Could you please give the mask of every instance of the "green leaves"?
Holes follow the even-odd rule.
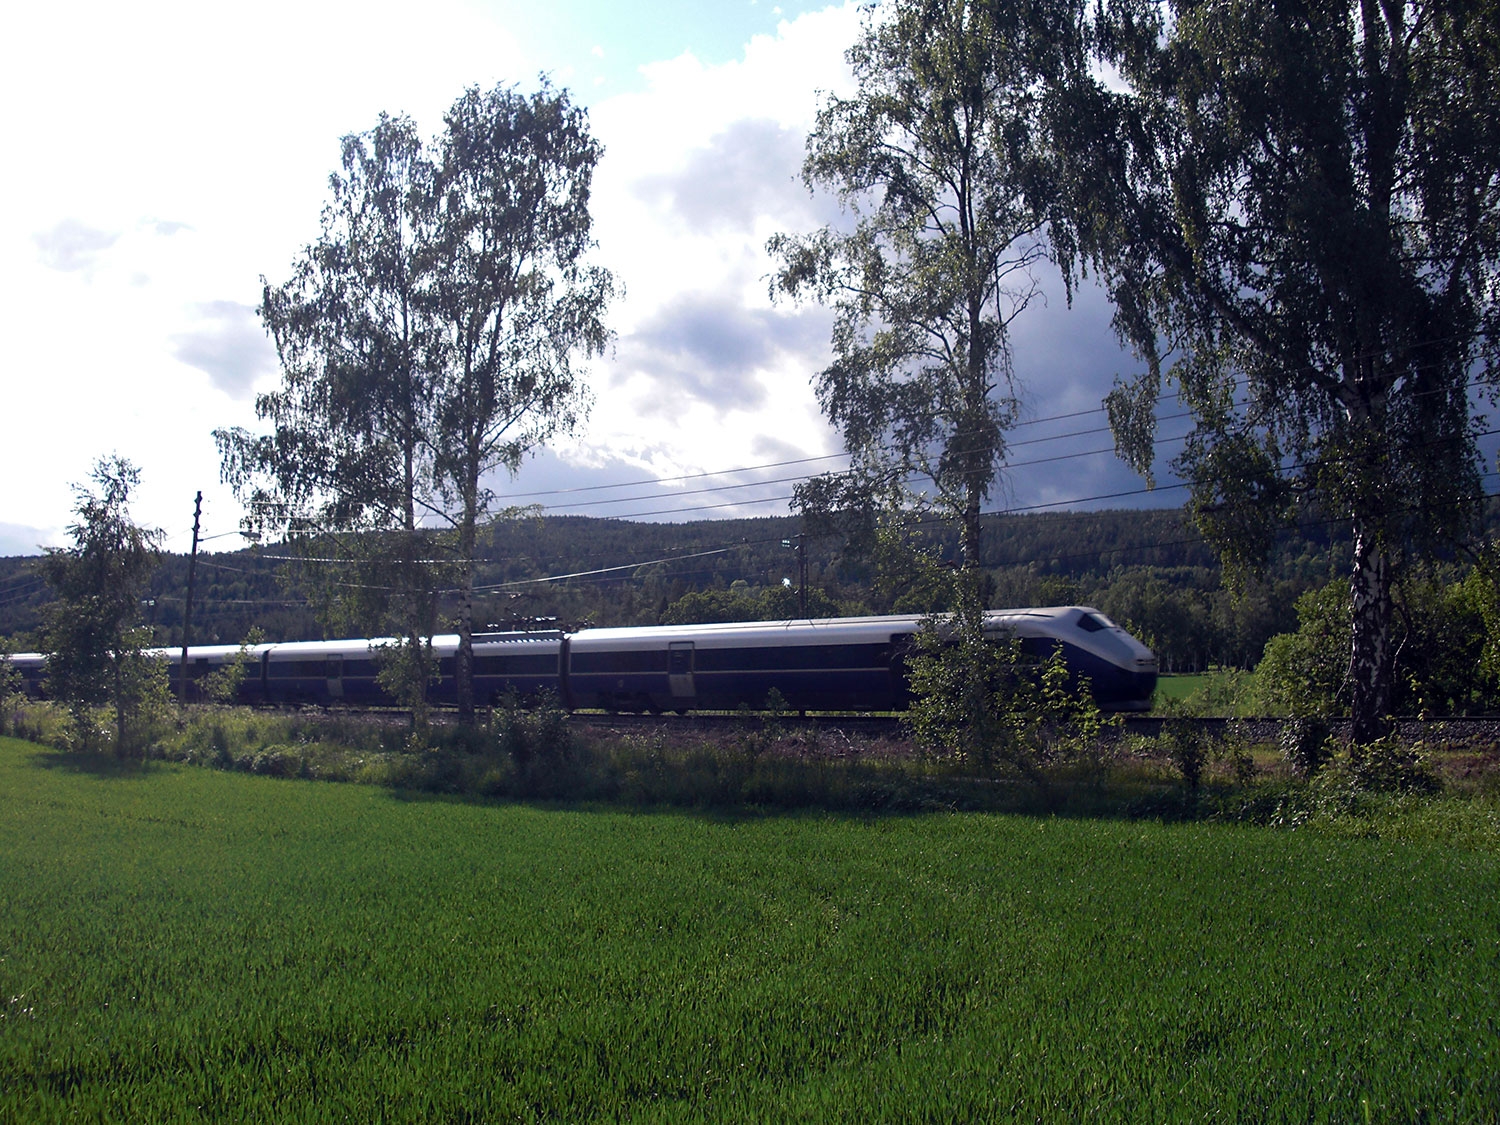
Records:
[[[772,282],[773,295],[814,299],[834,306],[833,363],[819,375],[816,387],[820,403],[854,456],[856,477],[930,482],[940,508],[962,522],[964,565],[978,565],[978,507],[994,487],[1005,431],[1015,412],[1007,334],[1009,324],[1037,292],[1032,268],[1043,255],[1039,216],[1025,198],[1025,131],[1015,129],[1017,57],[1009,50],[1022,18],[1008,8],[984,4],[908,2],[870,22],[848,57],[859,87],[854,98],[829,98],[809,139],[803,176],[809,187],[837,192],[853,222],[805,235],[778,234],[768,246],[781,265]]]
[[[161,532],[139,527],[130,519],[129,504],[140,475],[133,465],[116,455],[98,460],[92,474],[96,487],[75,486],[77,521],[68,528],[73,546],[48,549],[40,568],[58,597],[48,609],[44,633],[48,693],[69,706],[78,740],[92,746],[97,727],[91,709],[107,704],[113,708],[115,750],[122,755],[132,749],[127,725],[149,707],[166,699],[165,664],[142,652],[151,642],[150,630],[138,626],[141,591],[157,562]]]
[[[611,274],[585,260],[593,245],[588,208],[592,170],[601,152],[580,109],[544,79],[530,96],[506,86],[468,89],[447,111],[444,132],[425,146],[410,119],[383,115],[374,130],[344,138],[318,240],[301,254],[287,283],[266,286],[260,314],[276,342],[284,376],[281,388],[257,399],[257,414],[272,432],[216,431],[225,479],[249,505],[254,532],[318,538],[318,557],[332,550],[359,564],[353,581],[330,587],[331,603],[372,634],[392,626],[413,649],[435,626],[435,589],[443,582],[471,585],[478,524],[490,514],[494,497],[480,482],[497,469],[515,470],[530,450],[581,423],[590,404],[582,366],[609,344],[603,314],[614,289]],[[453,533],[446,543],[435,532],[445,525]],[[464,608],[459,632],[470,631]],[[419,693],[422,676],[407,677]]]
[[[1165,380],[1176,384],[1198,424],[1175,468],[1192,482],[1198,523],[1233,564],[1256,559],[1292,507],[1345,518],[1378,550],[1354,562],[1369,589],[1405,544],[1419,554],[1467,532],[1479,492],[1468,386],[1495,383],[1500,297],[1491,282],[1500,262],[1500,135],[1494,127],[1494,72],[1478,61],[1500,52],[1500,24],[1453,0],[1323,5],[1290,17],[1274,5],[1116,0],[1079,20],[1079,54],[1061,57],[1043,108],[1056,201],[1052,231],[1068,273],[1096,266],[1116,303],[1115,329],[1149,367],[1147,375],[1110,395],[1111,418],[1122,454],[1149,477],[1153,438],[1150,418]],[[1355,615],[1356,717],[1389,695],[1388,613]]]

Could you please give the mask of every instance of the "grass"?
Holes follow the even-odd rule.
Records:
[[[122,767],[0,739],[0,1120],[747,1120],[751,1119],[1492,1120],[1500,1113],[1500,853],[1240,826],[975,814],[728,816],[403,797],[379,788],[281,780],[160,763]]]
[[[1232,669],[1217,668],[1208,672],[1189,674],[1162,674],[1158,680],[1154,709],[1161,712],[1163,704],[1180,709],[1185,707],[1193,714],[1217,717],[1246,717],[1258,714],[1259,709],[1255,694],[1255,673]]]
[[[1210,678],[1210,674],[1163,674],[1158,678],[1157,693],[1159,699],[1178,701],[1184,700],[1199,692]]]

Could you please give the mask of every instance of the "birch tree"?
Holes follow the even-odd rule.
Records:
[[[47,550],[40,567],[57,598],[48,609],[44,635],[47,691],[69,706],[79,738],[88,746],[94,735],[93,708],[107,705],[113,710],[115,751],[123,757],[133,748],[132,722],[149,706],[169,703],[166,662],[146,653],[151,631],[140,624],[141,593],[159,558],[161,531],[139,527],[130,517],[130,501],[139,483],[139,470],[121,457],[100,458],[92,472],[93,487],[75,486],[75,522],[68,527],[72,545]]]
[[[1060,26],[1043,118],[1052,151],[1053,238],[1073,278],[1097,268],[1115,301],[1117,331],[1145,362],[1144,373],[1117,386],[1108,403],[1120,450],[1148,478],[1154,453],[1154,408],[1169,387],[1191,411],[1197,424],[1174,467],[1192,484],[1192,513],[1229,563],[1254,567],[1264,558],[1273,534],[1297,514],[1346,520],[1354,535],[1348,580],[1352,627],[1347,669],[1356,742],[1380,736],[1393,699],[1392,587],[1401,559],[1468,530],[1477,509],[1476,392],[1495,385],[1500,302],[1500,9],[1493,0],[1342,0],[1240,3],[1227,0],[1110,0]]]
[[[324,591],[337,619],[378,635],[392,629],[401,639],[397,693],[420,724],[430,670],[424,657],[434,625],[441,568],[433,565],[434,537],[422,527],[435,498],[435,378],[426,363],[432,334],[426,299],[426,246],[430,240],[433,170],[412,120],[383,115],[374,129],[342,139],[340,170],[332,175],[319,238],[300,254],[287,282],[264,285],[260,316],[275,344],[283,373],[280,387],[257,397],[256,414],[270,429],[261,435],[238,429],[216,431],[225,477],[249,505],[248,530],[348,562],[332,581],[324,581],[327,563],[306,566],[310,586]]]
[[[768,247],[778,262],[772,293],[826,303],[834,309],[833,362],[818,375],[815,388],[825,414],[842,432],[857,492],[886,495],[915,481],[959,527],[961,564],[970,572],[980,567],[980,510],[996,486],[1008,427],[1017,417],[1008,328],[1038,292],[1032,268],[1044,255],[1040,216],[1025,194],[1028,30],[1019,7],[965,0],[907,0],[872,13],[859,41],[847,54],[858,88],[851,98],[829,97],[817,116],[802,173],[809,188],[835,191],[850,220],[807,235],[781,234]],[[820,479],[799,492],[804,505],[847,503],[850,493],[837,480]]]
[[[553,437],[574,431],[585,419],[591,398],[584,378],[586,361],[604,352],[610,338],[603,316],[613,292],[612,274],[588,259],[594,245],[589,207],[592,173],[603,149],[589,134],[585,112],[545,82],[529,97],[509,87],[468,91],[449,109],[439,147],[433,202],[431,310],[437,333],[429,359],[438,390],[438,470],[447,519],[456,533],[459,585],[457,687],[461,715],[473,715],[473,568],[482,523],[494,513],[497,498],[492,485],[495,473],[514,473],[528,454]]]

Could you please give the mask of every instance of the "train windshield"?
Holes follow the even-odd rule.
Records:
[[[1082,613],[1077,623],[1078,627],[1088,632],[1096,632],[1117,627],[1108,618],[1098,612]]]

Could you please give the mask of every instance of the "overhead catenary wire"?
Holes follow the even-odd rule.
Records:
[[[561,496],[680,481],[697,480],[794,465],[833,461],[850,455],[846,452],[772,462],[729,470],[690,474],[669,478],[655,478],[612,485],[599,485],[511,494],[503,499],[516,499],[550,495]],[[780,493],[771,496],[749,497],[723,503],[669,507],[615,514],[612,518],[624,520],[657,516],[678,516],[692,513],[750,508],[786,503],[793,496]],[[1155,487],[1129,490],[1003,508],[992,514],[1013,514],[1142,495],[1154,491],[1166,492],[1186,486],[1181,482],[1165,482]],[[675,493],[680,496],[749,490],[810,479],[801,475],[764,480],[746,481]],[[1114,450],[1107,448],[1067,452],[1048,457],[1005,462],[1002,471],[1105,455]],[[1018,421],[1012,429],[1106,413],[1106,407],[1102,406]],[[1109,427],[1096,427],[1010,442],[1011,449],[1106,432]],[[585,505],[546,505],[543,510],[636,503],[651,497],[633,496],[591,502]],[[258,557],[281,561],[347,563],[356,561],[344,558],[264,555]],[[1191,416],[1191,411],[1159,416],[1158,424]],[[1174,435],[1158,439],[1157,445],[1185,440],[1186,435]],[[224,532],[202,537],[204,541],[235,536],[240,532]],[[1179,390],[1161,397],[1181,399],[1183,393]],[[1475,386],[1480,380],[1472,380],[1467,386]],[[234,569],[211,563],[220,569]]]
[[[477,586],[474,592],[488,592],[576,580],[602,580],[613,574],[638,570],[644,567],[724,554],[736,549],[778,541],[777,535],[757,540],[746,540],[684,555],[673,555],[581,571]],[[1209,542],[1203,535],[1182,538],[1116,546],[1049,557],[1055,562],[1109,555],[1147,552],[1180,546],[1206,546]],[[264,605],[303,609],[311,605],[310,600],[268,599],[210,599],[214,605]],[[1289,530],[1305,531],[1316,527],[1337,526],[1347,522],[1343,517],[1334,516],[1316,520],[1300,521]],[[1467,503],[1481,503],[1500,498],[1500,493],[1482,493],[1463,500]],[[1049,513],[1054,518],[1086,518],[1100,514],[1096,512]],[[1027,513],[1034,508],[1017,508],[1006,512],[986,513],[986,518]],[[343,588],[390,589],[385,587],[356,583],[333,583]],[[940,516],[916,522],[919,527],[945,523]],[[157,595],[155,600],[170,602],[184,599],[171,595]],[[453,594],[461,591],[450,589],[434,592]],[[1486,480],[1500,475],[1492,472],[1483,475]],[[993,561],[988,566],[1016,565]],[[690,576],[679,572],[678,577]],[[705,572],[692,572],[703,576]]]
[[[512,494],[511,499],[533,496],[566,495],[718,477],[738,473],[761,471],[794,465],[827,462],[850,456],[847,452],[775,462],[729,470],[691,474],[673,478],[655,478],[629,483]],[[710,550],[544,577],[476,587],[480,591],[505,589],[532,584],[596,578],[649,566],[726,553],[746,543],[742,542]],[[1048,510],[1143,495],[1154,490],[1145,488],[1015,506],[985,513],[987,517],[1040,513]],[[719,504],[701,505],[622,514],[613,518],[628,519],[652,515],[673,515],[730,508],[756,507],[771,503],[783,503],[791,497],[780,495]],[[39,574],[13,576],[8,587],[0,587],[0,606],[25,601],[46,583]],[[1112,449],[1095,449],[1006,463],[1007,470],[1103,455]],[[741,482],[675,494],[692,495],[756,488],[808,479],[802,475],[768,480]],[[1109,427],[1097,427],[1008,442],[1011,449],[1108,432]],[[1014,429],[1067,419],[1101,415],[1106,412],[1105,406],[1016,422]],[[1113,554],[1206,542],[1201,537],[1153,544],[1140,544],[1106,549]],[[292,607],[307,605],[306,601],[255,599],[215,599],[215,604],[259,604]],[[344,559],[313,560],[305,557],[259,555],[258,558],[308,561],[349,562]],[[1160,484],[1154,491],[1166,492],[1187,487],[1186,481]],[[1341,517],[1334,517],[1298,527],[1342,524],[1347,521]],[[1191,416],[1191,411],[1157,417],[1158,423]],[[647,497],[627,497],[598,503],[603,504],[628,504]],[[247,569],[205,562],[201,563],[222,570],[255,573]],[[203,537],[203,541],[238,536],[238,530]],[[1495,499],[1493,493],[1469,499],[1478,502]],[[170,595],[155,595],[161,601],[182,600]],[[1186,434],[1162,439],[1173,442],[1183,440]],[[1085,516],[1091,513],[1057,513],[1063,516]],[[1492,436],[1498,431],[1486,429],[1479,436]],[[1465,386],[1468,390],[1481,382],[1473,379]],[[1092,551],[1063,557],[1087,557]],[[1181,397],[1181,391],[1162,398]],[[1422,394],[1442,393],[1431,390]]]
[[[1188,482],[1173,481],[1142,488],[1012,506],[985,514],[992,516],[1015,515],[1144,495],[1155,492],[1167,492],[1190,487]],[[347,564],[358,561],[345,558],[286,555],[262,555],[258,557],[275,561],[336,563]],[[663,511],[673,514],[689,511],[743,506],[747,503],[766,503],[772,499],[758,501],[740,501],[717,505],[704,505],[693,508],[668,509]],[[662,558],[613,567],[600,568],[597,573],[625,570],[690,556],[669,556]],[[546,578],[518,580],[493,587],[498,588],[560,580],[555,576]],[[1037,463],[1079,456],[1092,456],[1107,450],[1040,459]],[[339,583],[353,588],[391,589],[387,586],[356,583]],[[1499,431],[1482,431],[1479,436],[1491,436]],[[436,591],[440,593],[457,593],[457,588]],[[635,515],[664,514],[659,513],[635,513]],[[773,499],[786,500],[791,498],[787,496]],[[452,560],[432,560],[446,562]]]
[[[644,478],[617,483],[509,493],[499,498],[504,501],[573,496],[654,485],[662,485],[767,471],[782,467],[832,461],[849,457],[848,451],[676,476]],[[778,492],[770,496],[748,497],[722,504],[678,506],[611,514],[607,517],[626,520],[760,507],[785,503],[793,497]],[[669,493],[677,497],[749,490],[811,479],[816,473],[731,483]],[[593,508],[632,504],[653,498],[646,495],[540,505],[541,511],[564,515],[584,507]],[[1080,451],[1024,461],[1005,462],[1002,471],[1042,464],[1053,464],[1078,458],[1104,455],[1114,451],[1108,448]],[[1007,442],[1010,449],[1109,432],[1107,425]],[[1101,406],[1017,421],[1010,429],[1015,429],[1107,413],[1107,407]],[[1194,416],[1191,410],[1157,416],[1157,424]],[[1161,395],[1161,401],[1181,400],[1183,392],[1179,389]],[[1185,434],[1157,438],[1157,445],[1185,440]],[[1234,380],[1231,391],[1243,389],[1245,380]],[[1465,384],[1466,391],[1482,383],[1477,378]],[[235,535],[239,532],[225,532],[211,538]],[[1236,409],[1248,404],[1247,400],[1234,403]],[[1421,394],[1442,393],[1441,389]]]
[[[1179,546],[1208,545],[1208,538],[1200,535],[1179,539],[1127,545],[1052,557],[1058,559],[1085,558],[1100,554],[1121,554],[1129,552],[1144,552]],[[566,575],[516,580],[484,589],[510,588],[554,582],[564,578],[598,576],[613,572],[638,569],[652,563],[642,562]],[[1316,527],[1339,526],[1347,522],[1344,517],[1334,516],[1301,521],[1286,530],[1305,530]],[[986,518],[1026,514],[1057,505],[1042,504],[1016,507],[1002,512],[986,513]],[[1476,504],[1500,498],[1500,493],[1487,493],[1461,499],[1461,503]],[[1084,502],[1083,498],[1055,502],[1059,505]],[[1095,512],[1066,513],[1082,517],[1099,514]],[[933,519],[918,524],[938,524],[946,521]],[[724,548],[702,554],[716,554],[733,548]],[[1497,477],[1500,473],[1484,474],[1485,479]],[[1112,497],[1107,495],[1088,499],[1107,499]],[[1170,487],[1188,487],[1185,482]],[[773,536],[757,542],[772,542]],[[990,562],[986,566],[1003,565]],[[685,559],[697,556],[678,556]],[[735,546],[744,546],[752,544],[742,543]],[[1414,505],[1407,510],[1416,510]]]
[[[653,485],[661,485],[782,468],[787,466],[833,460],[850,456],[848,451],[713,471],[700,472],[669,477],[650,477],[616,483],[508,493],[502,499],[515,500],[554,496],[563,496]],[[1109,411],[1106,405],[1017,421],[1008,428],[1014,430],[1048,423],[1105,414]],[[1007,442],[1011,448],[1109,432],[1111,427],[1105,426]],[[1156,424],[1193,417],[1193,410],[1156,416]],[[1159,401],[1181,400],[1183,392],[1179,389],[1161,394]],[[1248,383],[1243,379],[1235,379],[1230,386],[1231,393],[1241,392]],[[1466,391],[1485,384],[1485,380],[1473,379],[1464,384]],[[750,482],[720,487],[751,487],[776,481]],[[1446,393],[1446,387],[1418,393],[1423,396]],[[1249,405],[1249,400],[1240,400],[1232,404],[1236,409]],[[544,510],[555,510],[569,505],[546,505]],[[619,498],[621,503],[629,502],[628,498]],[[785,480],[807,478],[781,478]]]
[[[771,536],[758,540],[746,540],[684,554],[669,555],[617,565],[475,586],[474,593],[514,589],[575,580],[602,579],[609,575],[638,570],[645,567],[725,554],[737,549],[776,541],[780,537]],[[1071,554],[1059,558],[1091,557],[1097,554],[1123,554],[1129,552],[1144,552],[1177,546],[1206,545],[1208,541],[1203,535],[1181,539],[1127,545]],[[1031,513],[1050,508],[1134,494],[1146,489],[1016,507],[986,514],[986,519]],[[1305,530],[1314,527],[1337,526],[1347,522],[1342,516],[1296,523],[1295,529]],[[391,587],[358,583],[333,583],[340,587],[386,590]],[[1463,500],[1467,503],[1480,503],[1500,497],[1497,493],[1484,493]],[[936,517],[928,520],[918,521],[918,525],[937,525],[946,521]],[[454,594],[463,592],[456,587],[433,591],[439,594]],[[1087,517],[1098,514],[1091,512],[1075,512],[1065,516]],[[1179,482],[1166,488],[1187,488],[1186,482]],[[1500,474],[1486,473],[1482,479],[1492,479]],[[298,604],[276,602],[259,604]]]

